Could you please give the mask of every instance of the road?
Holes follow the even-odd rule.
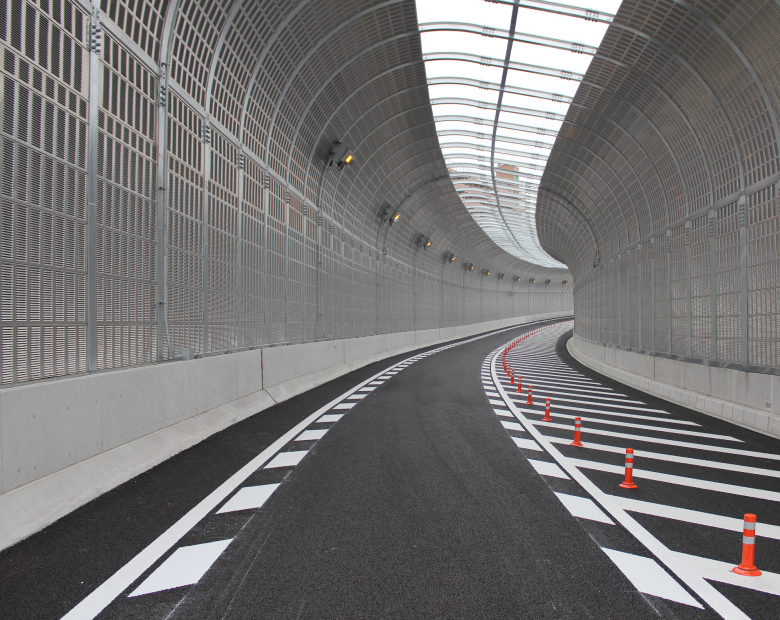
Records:
[[[0,555],[0,618],[160,618],[446,618],[653,619],[780,618],[780,442],[631,390],[581,367],[564,349],[572,324],[563,321],[515,328],[378,362],[265,411],[214,436],[101,497]],[[739,577],[728,570],[740,560],[742,514],[758,514],[757,566],[766,572],[760,578]],[[636,449],[635,490],[622,490],[624,448]],[[501,354],[507,344],[525,336],[507,355],[508,364],[524,379],[520,395],[503,370]],[[584,447],[571,447],[574,416],[582,417]],[[541,421],[546,396],[552,398],[552,422]],[[532,383],[535,405],[527,405],[527,384]]]

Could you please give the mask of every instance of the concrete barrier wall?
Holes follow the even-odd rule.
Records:
[[[568,349],[575,359],[596,371],[635,388],[664,399],[774,437],[780,437],[780,376],[748,372],[685,362],[608,347],[586,341],[576,335],[568,342]]]
[[[266,348],[49,381],[0,390],[0,549],[5,548],[99,495],[211,435],[270,406],[365,365],[407,351],[503,327],[567,315],[562,312],[462,326]]]

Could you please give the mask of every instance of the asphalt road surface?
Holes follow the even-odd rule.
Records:
[[[0,555],[0,618],[232,619],[507,618],[616,620],[654,618],[753,620],[780,618],[780,442],[637,392],[580,367],[564,349],[572,324],[550,322],[502,331],[378,362],[260,413],[212,437],[99,498]],[[729,570],[741,559],[741,516],[748,511],[758,514],[756,563],[765,573],[760,577],[739,577]],[[621,489],[625,447],[636,449],[635,490]],[[502,367],[503,346],[534,330],[507,353],[507,363],[524,382],[520,395]],[[572,447],[574,416],[582,417],[584,447]],[[542,421],[544,398],[552,398],[552,422]],[[527,405],[527,383],[533,384],[534,405]]]

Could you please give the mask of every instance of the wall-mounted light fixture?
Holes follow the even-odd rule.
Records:
[[[432,246],[432,240],[426,236],[421,234],[418,238],[417,245],[419,247],[426,250]]]
[[[498,279],[501,280],[505,279],[505,274],[501,273],[500,273],[498,274],[497,275]]]
[[[445,255],[445,262],[450,263],[454,262],[456,259],[455,254],[451,252]]]
[[[466,263],[465,262],[464,267],[467,271],[472,271],[476,268],[475,267],[473,263]]]
[[[486,268],[482,270],[482,275],[485,276],[489,276],[491,273],[491,271]]]
[[[521,278],[518,276],[516,276],[512,279],[516,282],[519,282]]]
[[[532,283],[536,283],[536,279],[534,278],[530,278],[529,281],[529,283],[534,284]]]
[[[388,222],[391,224],[398,221],[400,218],[400,212],[397,211],[393,213],[392,207],[389,203],[381,209],[379,213],[382,221],[382,223]]]
[[[354,155],[348,147],[340,141],[336,141],[329,155],[328,163],[328,167],[332,166],[335,162],[339,171],[354,161]]]
[[[549,279],[545,281],[545,284],[548,285],[552,284],[552,281]]]
[[[565,280],[561,283],[565,286],[566,286],[570,283],[566,280]]]

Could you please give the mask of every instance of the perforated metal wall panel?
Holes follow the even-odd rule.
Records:
[[[730,366],[757,372],[778,373],[777,256],[780,124],[776,115],[780,105],[780,40],[776,35],[780,20],[780,6],[774,1],[701,0],[624,0],[579,88],[555,143],[543,178],[537,208],[537,224],[543,248],[569,266],[575,279],[576,333],[591,341],[698,363]]]
[[[497,247],[473,221],[456,194],[440,151],[429,101],[414,0],[289,2],[285,0],[210,2],[195,0],[104,0],[75,4],[70,0],[10,0],[4,3],[0,23],[2,83],[0,265],[0,372],[2,385],[178,358],[183,348],[207,355],[260,346],[457,325],[527,314],[573,309],[569,271],[543,269],[518,260]],[[339,139],[355,153],[355,162],[343,169],[328,166],[329,155]],[[385,216],[396,212],[402,219],[392,225]],[[431,248],[420,247],[421,235],[432,240]]]

